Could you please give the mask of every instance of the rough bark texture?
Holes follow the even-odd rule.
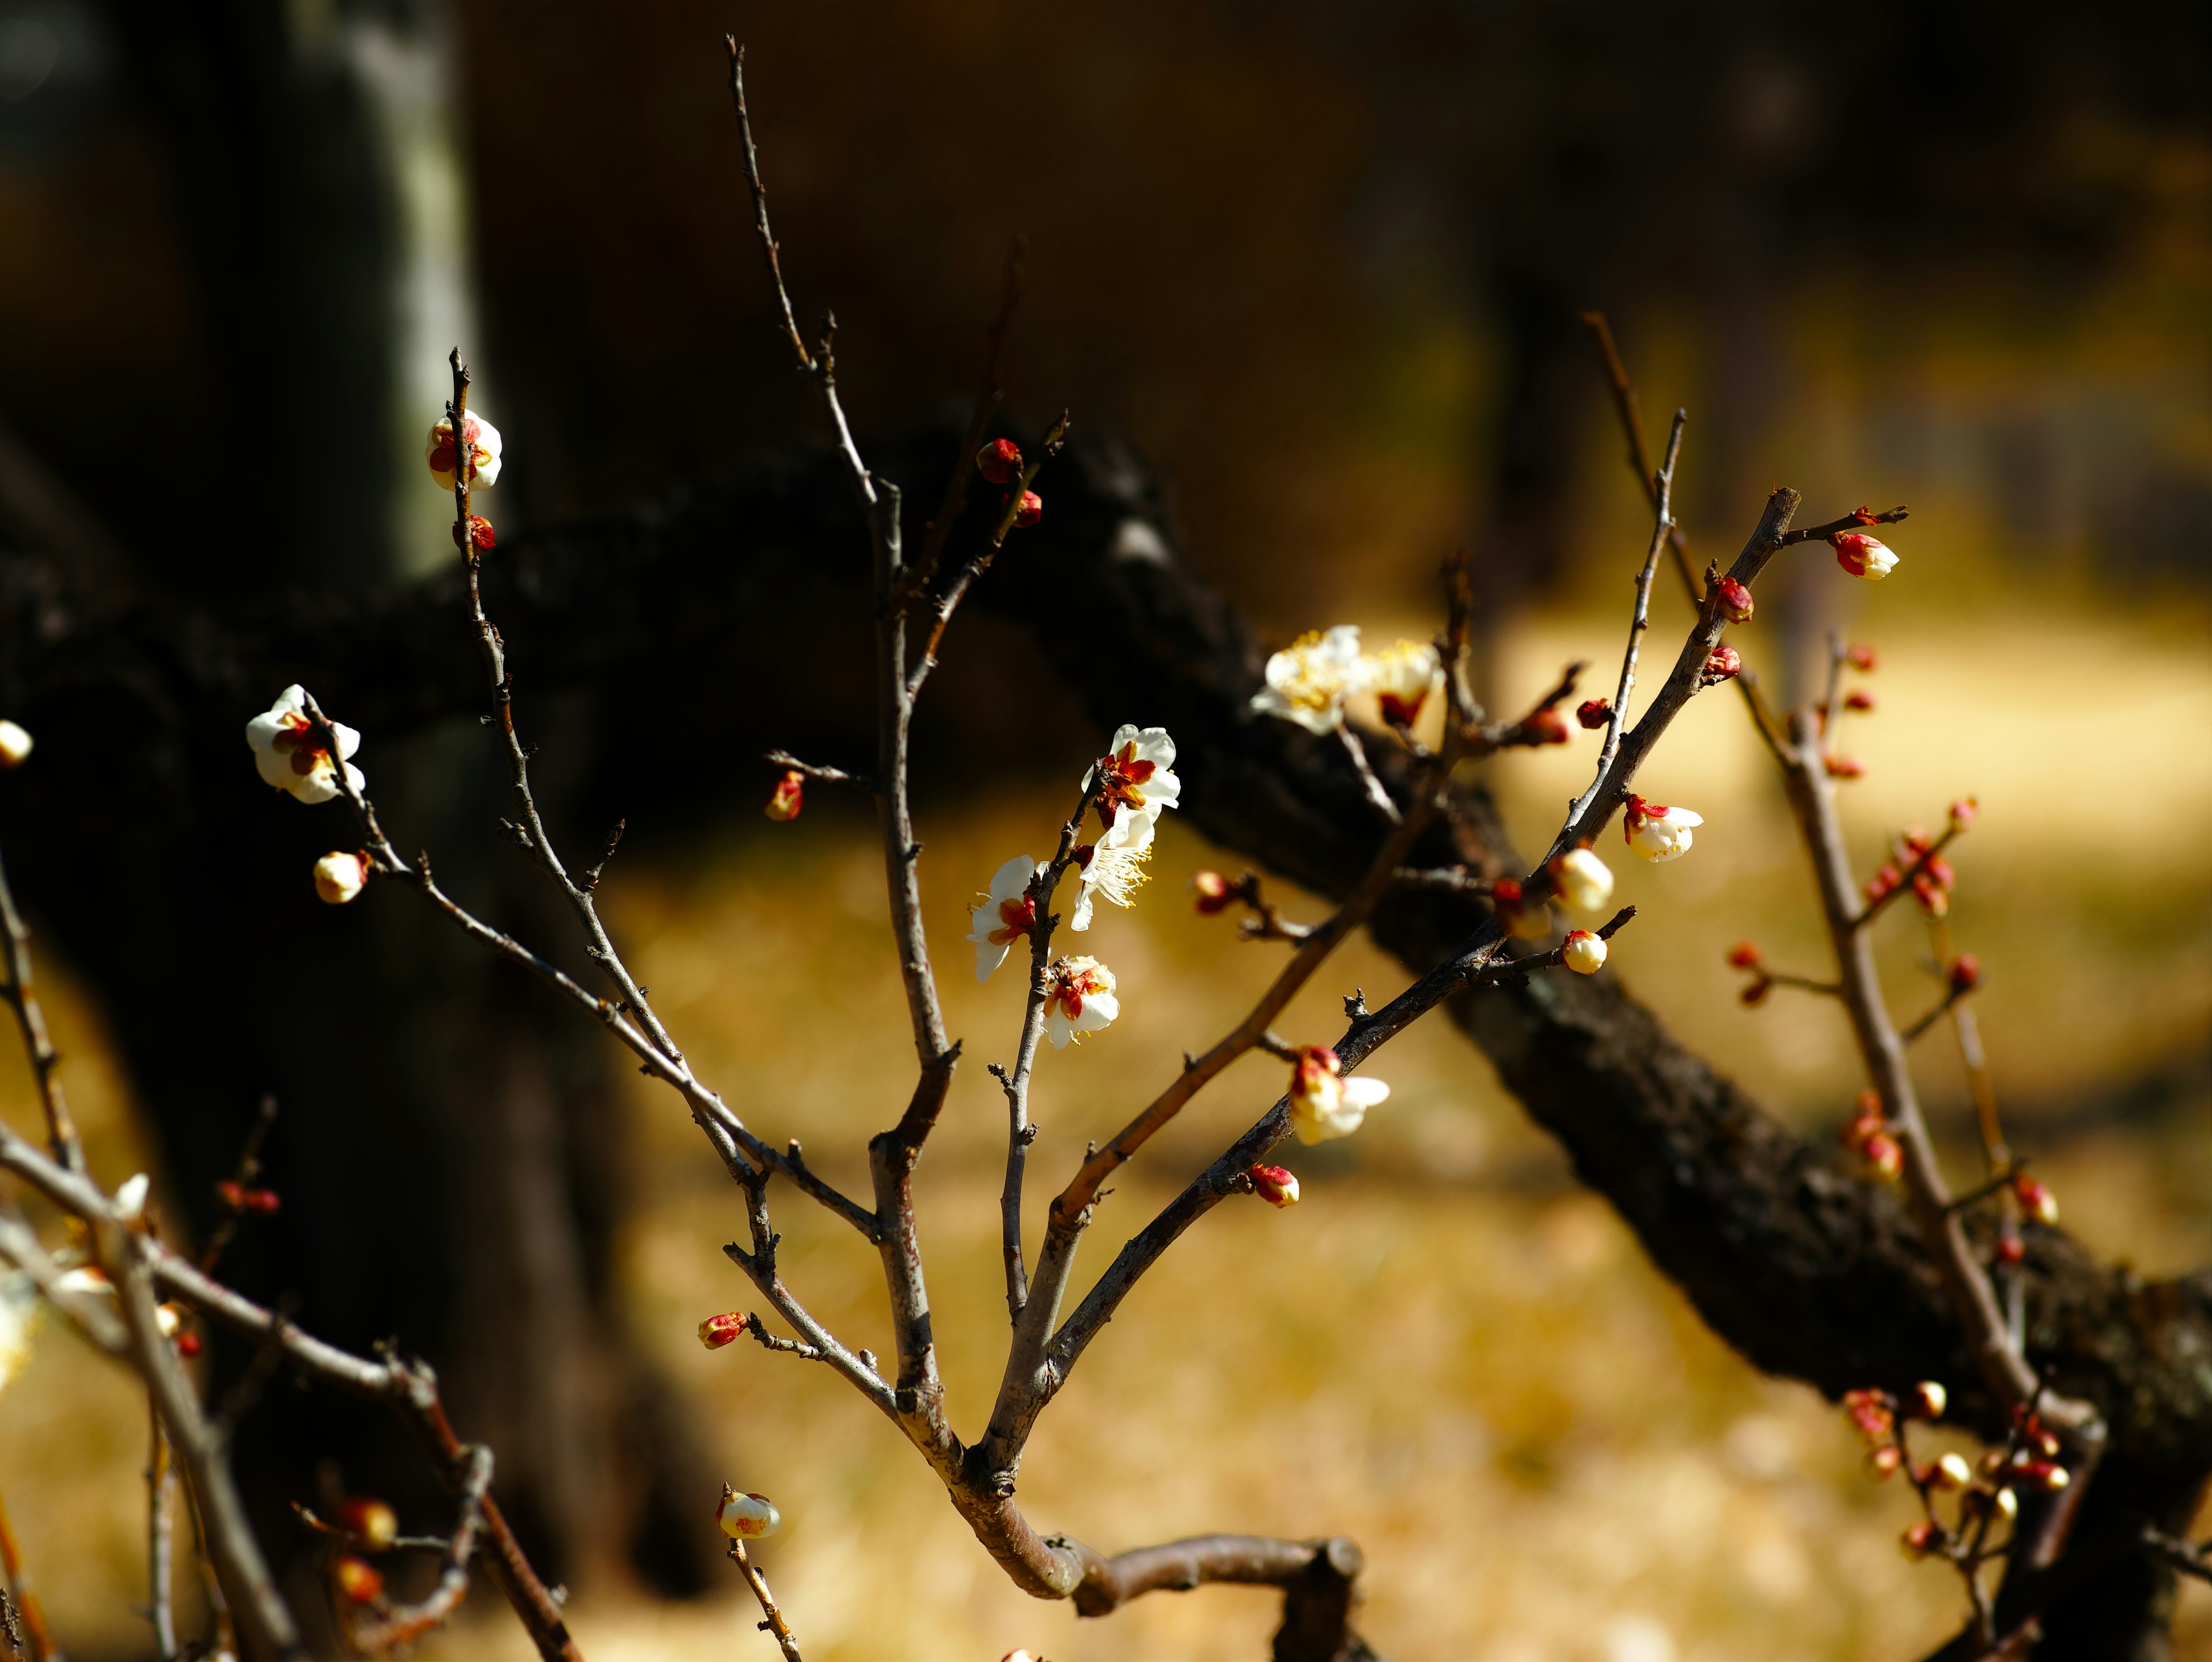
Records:
[[[173,1153],[189,1167],[210,1131],[242,1117],[261,1081],[241,1079],[235,986],[279,985],[286,1008],[349,1011],[368,1074],[403,1065],[374,1043],[380,981],[407,966],[372,966],[344,989],[284,987],[270,950],[306,923],[303,874],[328,831],[266,799],[237,740],[241,721],[294,679],[370,736],[365,765],[403,734],[476,709],[477,670],[454,578],[361,603],[338,595],[296,597],[213,617],[173,606],[87,612],[33,560],[0,569],[6,612],[0,691],[40,737],[40,764],[0,783],[11,855],[22,845],[25,886],[99,987]],[[1451,1014],[1718,1333],[1758,1367],[1827,1391],[1936,1377],[1952,1388],[1954,1418],[1986,1435],[1999,1431],[1913,1230],[1888,1191],[1856,1180],[1681,1046],[1611,977],[1548,977],[1457,1001]],[[602,760],[595,790],[630,813],[675,819],[755,778],[737,760],[775,741],[851,760],[868,734],[865,536],[835,466],[798,455],[754,462],[732,480],[651,508],[514,538],[492,563],[486,604],[509,638],[526,721],[551,721],[556,688],[593,686],[623,744]],[[1340,893],[1370,855],[1381,827],[1338,747],[1245,713],[1261,655],[1242,619],[1177,558],[1149,473],[1132,454],[1097,440],[1079,445],[1044,484],[1049,511],[978,587],[976,601],[1030,632],[1104,728],[1126,719],[1170,726],[1181,746],[1185,815],[1210,837],[1317,891]],[[2075,1538],[2081,1552],[2141,1517],[2181,1529],[2212,1466],[2212,1275],[2151,1283],[2099,1265],[2061,1232],[2029,1232],[2031,1358],[2106,1413],[2114,1436]],[[289,1173],[305,1215],[342,1236],[289,1264],[296,1285],[333,1265],[356,1325],[378,1330],[394,1276],[431,1272],[404,1230],[317,1197],[361,1193],[352,1169]],[[2048,1613],[2045,1659],[2161,1656],[2171,1575],[2124,1555],[2070,1590]],[[1477,903],[1426,891],[1390,901],[1373,928],[1412,969],[1428,967],[1479,921]],[[1430,853],[1496,872],[1517,866],[1481,790],[1469,786]],[[869,447],[915,502],[931,501],[950,441],[931,435]],[[664,766],[656,744],[700,745],[701,726],[656,739],[669,708],[693,711],[727,771]],[[380,1160],[387,1128],[364,1128],[350,1154]],[[947,641],[951,660],[988,620],[963,616]],[[220,884],[177,881],[179,859]],[[746,697],[730,697],[738,654]]]

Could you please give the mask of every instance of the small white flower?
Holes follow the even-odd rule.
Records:
[[[1608,952],[1607,944],[1602,938],[1589,931],[1576,929],[1568,934],[1563,947],[1563,959],[1567,967],[1578,974],[1593,975],[1605,964]]]
[[[1046,865],[1023,855],[1006,861],[994,876],[985,896],[970,904],[972,925],[967,939],[976,951],[976,977],[984,982],[1004,961],[1014,941],[1030,936],[1036,922],[1036,906],[1026,892],[1033,878],[1047,870]]]
[[[1693,828],[1703,823],[1701,816],[1686,808],[1655,804],[1632,794],[1627,799],[1624,817],[1624,836],[1632,851],[1646,861],[1660,864],[1680,857],[1693,846]]]
[[[0,719],[0,769],[11,770],[21,764],[31,753],[34,741],[28,731],[12,720]]]
[[[0,1391],[22,1375],[31,1359],[33,1336],[41,1308],[35,1284],[27,1275],[19,1272],[0,1273]]]
[[[1056,1049],[1064,1048],[1084,1033],[1103,1030],[1119,1016],[1115,979],[1109,969],[1092,957],[1073,956],[1057,959],[1048,971],[1046,1032]]]
[[[1125,814],[1115,828],[1087,850],[1079,850],[1080,889],[1069,925],[1074,931],[1087,931],[1091,922],[1095,898],[1101,898],[1119,907],[1133,906],[1135,890],[1147,880],[1144,866],[1152,853],[1155,821],[1140,814]]]
[[[717,1511],[716,1520],[722,1532],[734,1540],[754,1539],[777,1532],[781,1526],[781,1516],[774,1503],[763,1495],[735,1492],[725,1487],[724,1497]]]
[[[245,733],[264,782],[308,804],[325,802],[340,794],[331,756],[316,743],[311,721],[305,714],[306,693],[297,684],[285,689],[270,710],[252,719]],[[340,722],[329,723],[338,748],[338,761],[345,764],[346,777],[357,793],[365,788],[364,776],[349,760],[360,746],[360,734]]]
[[[1360,1128],[1367,1110],[1389,1098],[1390,1087],[1383,1081],[1364,1077],[1342,1078],[1340,1059],[1332,1048],[1304,1045],[1294,1067],[1290,1103],[1293,1129],[1300,1141],[1309,1145],[1351,1135]]]
[[[1443,675],[1439,656],[1434,644],[1401,640],[1366,659],[1362,675],[1367,687],[1376,695],[1385,721],[1410,728],[1418,719],[1427,697],[1443,684]]]
[[[319,859],[313,868],[313,883],[318,898],[328,904],[343,904],[356,898],[365,886],[368,870],[367,863],[358,852],[333,851]]]
[[[470,483],[471,488],[494,484],[501,470],[502,442],[498,430],[472,411],[464,416],[465,435],[470,446],[471,464]],[[455,457],[450,418],[441,416],[431,429],[425,459],[441,489],[451,492],[455,487]]]
[[[1370,661],[1360,651],[1360,631],[1356,625],[1339,625],[1325,632],[1309,632],[1269,658],[1265,671],[1266,686],[1250,700],[1253,710],[1291,721],[1316,734],[1329,734],[1342,724],[1345,699],[1364,689]]]
[[[1553,863],[1553,872],[1561,899],[1569,909],[1587,913],[1604,907],[1614,890],[1614,878],[1607,867],[1588,848],[1576,848],[1559,856]]]
[[[1085,778],[1085,788],[1095,790],[1097,808],[1107,840],[1118,832],[1131,833],[1134,819],[1142,818],[1149,826],[1157,823],[1162,810],[1179,806],[1180,777],[1172,771],[1177,747],[1164,728],[1124,724],[1115,732],[1108,753],[1099,758]]]
[[[150,1187],[149,1174],[139,1172],[125,1180],[115,1191],[114,1202],[118,1215],[125,1221],[135,1221],[142,1215]]]

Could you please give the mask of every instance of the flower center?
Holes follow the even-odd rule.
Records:
[[[295,712],[288,714],[282,719],[287,730],[276,735],[271,741],[272,750],[290,756],[291,769],[295,773],[304,776],[327,764],[327,751],[314,740],[312,724],[305,715]]]
[[[1158,767],[1152,761],[1136,758],[1134,741],[1123,746],[1121,751],[1099,758],[1097,805],[1103,825],[1112,827],[1120,807],[1126,806],[1141,809],[1147,801],[1141,787],[1151,781]]]
[[[998,909],[1002,926],[988,932],[987,938],[993,945],[1008,946],[1016,940],[1030,934],[1036,924],[1036,904],[1029,895],[1024,895],[1000,902]]]

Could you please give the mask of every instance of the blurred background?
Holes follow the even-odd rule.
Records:
[[[1765,584],[1747,657],[1796,688],[1830,628],[1875,644],[1880,703],[1847,744],[1868,762],[1846,804],[1861,850],[1978,794],[1984,815],[1956,861],[1958,940],[1985,966],[1978,1003],[2015,1143],[2033,1153],[2092,1248],[2150,1276],[2212,1262],[2212,40],[2199,7],[0,0],[0,530],[156,607],[246,606],[293,587],[368,592],[451,559],[447,505],[420,477],[457,340],[507,468],[489,496],[501,538],[719,478],[749,452],[819,436],[748,240],[720,34],[744,42],[785,268],[803,317],[837,311],[840,380],[856,423],[892,429],[964,409],[1010,235],[1030,239],[1008,390],[1031,423],[1063,406],[1140,448],[1167,481],[1188,553],[1272,642],[1337,621],[1384,636],[1431,629],[1440,557],[1477,550],[1486,625],[1481,677],[1504,702],[1616,651],[1647,533],[1581,309],[1609,314],[1657,441],[1668,411],[1691,414],[1677,497],[1701,551],[1733,548],[1785,482],[1815,518],[1908,502],[1899,573],[1878,588],[1808,553]],[[1103,1623],[1012,1591],[918,1461],[839,1385],[750,1346],[708,1355],[690,1336],[702,1316],[750,1301],[719,1248],[742,1221],[726,1180],[674,1105],[415,919],[400,895],[337,914],[235,923],[240,972],[272,992],[222,991],[243,1020],[167,1019],[178,966],[150,922],[142,941],[73,928],[65,861],[32,861],[57,1009],[95,1167],[153,1171],[184,1235],[261,1092],[285,1103],[270,1157],[288,1213],[240,1263],[308,1325],[359,1342],[396,1330],[439,1361],[594,1657],[767,1653],[704,1534],[723,1479],[775,1495],[789,1522],[762,1555],[810,1656],[1255,1657],[1276,1602],[1255,1592],[1155,1597]],[[1478,1056],[1442,1026],[1415,1032],[1376,1068],[1396,1093],[1369,1130],[1297,1163],[1308,1183],[1296,1213],[1224,1208],[1133,1298],[1044,1424],[1023,1473],[1030,1515],[1110,1549],[1210,1528],[1354,1535],[1367,1549],[1364,1629],[1398,1657],[1668,1659],[1909,1656],[1955,1620],[1954,1584],[1891,1546],[1906,1499],[1867,1481],[1840,1419],[1806,1388],[1760,1378],[1708,1335],[1600,1201],[1580,1191]],[[764,825],[766,772],[672,788],[664,813],[635,824],[606,910],[710,1080],[742,1081],[764,1132],[844,1178],[908,1077],[872,829],[825,797],[787,827]],[[1652,764],[1648,788],[1706,819],[1695,858],[1622,874],[1645,911],[1613,962],[1633,991],[1775,1111],[1823,1135],[1856,1089],[1846,1033],[1825,1008],[1741,1008],[1722,954],[1747,935],[1794,968],[1825,966],[1775,782],[1734,703],[1701,703]],[[73,1653],[142,1656],[143,1403],[65,1335],[0,1397],[0,1493]],[[960,965],[966,893],[1018,848],[1041,849],[1095,740],[1058,688],[948,675],[924,743],[929,922],[971,1056],[1010,1050],[1018,995]],[[1036,1169],[1056,1172],[1115,1123],[1140,1073],[1221,1030],[1273,965],[1189,914],[1181,885],[1223,856],[1170,823],[1144,903],[1091,936],[1130,1012],[1111,1034],[1045,1060]],[[987,1404],[1002,1325],[995,1253],[996,1086],[961,1079],[921,1187],[956,1422]],[[382,746],[405,825],[483,904],[535,928],[556,923],[492,846],[490,784],[472,721]],[[338,1409],[274,1393],[246,1424],[240,1456],[267,1513],[323,1448],[349,1476],[443,1516],[404,1460]],[[545,764],[588,842],[614,814],[648,688],[544,707]],[[882,1344],[874,1262],[795,1206],[786,1273],[848,1342]],[[1147,1157],[1122,1191],[1123,1221],[1145,1215],[1278,1087],[1247,1062]],[[1588,746],[1488,765],[1523,847],[1587,777]],[[288,1050],[285,1003],[360,1014],[358,1078]],[[1352,985],[1395,989],[1395,967],[1363,946],[1288,1029],[1318,1039]],[[488,1590],[434,1654],[522,1654]],[[1956,1056],[1931,1041],[1922,1087],[1948,1126],[1969,1135]],[[1885,939],[1898,1003],[1928,997],[1912,925]],[[252,819],[208,824],[252,861],[275,809],[242,777]],[[735,635],[709,684],[747,701],[757,653]],[[2191,1589],[2178,1643],[2212,1656],[2212,1601]],[[0,1112],[35,1123],[27,1080],[11,1075]]]

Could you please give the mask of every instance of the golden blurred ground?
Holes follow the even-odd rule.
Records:
[[[1369,1554],[1367,1632],[1397,1658],[1851,1659],[1918,1655],[1954,1618],[1953,1586],[1894,1553],[1907,1499],[1866,1480],[1840,1419],[1806,1388],[1759,1378],[1717,1342],[1449,1029],[1433,1022],[1401,1039],[1374,1064],[1395,1093],[1351,1142],[1291,1154],[1308,1185],[1296,1211],[1224,1206],[1163,1263],[1085,1359],[1026,1457],[1022,1494],[1033,1518],[1110,1549],[1210,1529],[1354,1535]],[[2212,995],[2203,824],[2212,807],[2212,672],[2193,628],[2073,632],[1987,618],[1966,631],[1881,628],[1882,711],[1850,740],[1872,769],[1847,800],[1860,845],[1972,788],[1985,814],[1960,855],[1959,936],[1990,971],[1979,1007],[2002,1092],[2050,1102],[2203,1044]],[[903,1442],[829,1373],[743,1345],[708,1355],[690,1334],[702,1314],[756,1300],[718,1248],[743,1230],[736,1199],[679,1109],[640,1083],[625,1105],[647,1178],[622,1246],[636,1329],[696,1403],[722,1478],[775,1495],[788,1522],[761,1556],[811,1658],[994,1658],[1017,1643],[1057,1659],[1260,1657],[1275,1600],[1237,1589],[1152,1598],[1101,1623],[1017,1594],[975,1545]],[[687,881],[630,874],[611,910],[696,1062],[765,1134],[800,1135],[817,1166],[857,1184],[860,1144],[902,1099],[911,1071],[872,837],[848,810],[824,800],[793,827],[752,830]],[[1707,815],[1693,855],[1663,869],[1613,861],[1641,915],[1613,962],[1678,1030],[1796,1119],[1832,1120],[1856,1087],[1833,1013],[1807,1001],[1743,1011],[1719,955],[1741,935],[1819,968],[1799,862],[1741,715],[1725,695],[1700,702],[1651,765],[1649,789]],[[976,986],[963,944],[965,894],[1018,849],[1040,854],[1073,781],[1020,801],[983,801],[925,816],[927,896],[950,1020],[969,1056],[919,1183],[933,1304],[956,1424],[979,1424],[1003,1353],[994,1203],[1004,1107],[981,1064],[1012,1050],[1020,995],[1011,975]],[[118,1378],[63,1336],[49,1336],[27,1376],[0,1399],[0,1482],[64,1634],[84,1654],[124,1654],[139,1642],[141,1407]],[[1171,820],[1139,908],[1104,914],[1085,943],[1120,975],[1126,1016],[1112,1031],[1040,1065],[1031,1221],[1073,1160],[1237,1014],[1275,960],[1182,904],[1188,871],[1219,859]],[[2045,1147],[2017,1124],[2087,1241],[2153,1274],[2212,1261],[2211,1139],[2201,1104],[2154,1137],[2118,1128]],[[1103,1210],[1089,1269],[1279,1088],[1279,1065],[1248,1059],[1139,1160]],[[772,1654],[739,1599],[667,1610],[584,1594],[574,1625],[594,1659]],[[887,1348],[876,1261],[845,1231],[779,1192],[787,1277],[848,1342]],[[113,1180],[143,1159],[91,1014],[64,987],[57,1014],[100,1176]],[[1532,846],[1588,765],[1587,746],[1495,764],[1512,821]],[[1342,993],[1394,989],[1402,975],[1362,942],[1278,1025],[1297,1038],[1327,1038]],[[1610,656],[1616,619],[1553,623],[1520,639],[1501,679],[1535,686],[1563,655]],[[472,1622],[425,1653],[522,1657],[519,1634],[481,1592]],[[1899,916],[1886,937],[1899,1006],[1916,1008],[1913,925]],[[2181,1653],[2212,1655],[2212,1600],[2189,1591]],[[1956,1062],[1933,1039],[1919,1068],[1934,1099],[1956,1102]],[[20,1075],[3,1100],[11,1123],[32,1123]]]

